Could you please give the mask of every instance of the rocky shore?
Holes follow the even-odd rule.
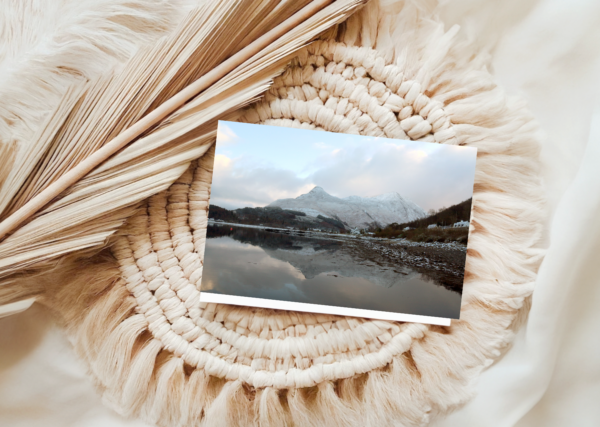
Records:
[[[454,243],[417,243],[409,241],[396,241],[390,242],[361,240],[356,246],[356,250],[361,251],[361,255],[374,261],[377,256],[381,256],[387,261],[408,265],[432,278],[441,285],[456,292],[462,292],[465,262],[466,258],[466,246]]]

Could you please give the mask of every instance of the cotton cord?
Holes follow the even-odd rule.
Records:
[[[277,78],[262,102],[246,112],[241,121],[298,128],[326,130],[335,132],[401,139],[407,139],[452,144],[458,144],[453,128],[441,102],[430,99],[423,91],[420,82],[404,78],[404,74],[398,66],[389,63],[373,49],[346,45],[332,41],[317,41],[301,52],[281,77]]]

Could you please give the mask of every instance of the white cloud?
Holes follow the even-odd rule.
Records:
[[[222,147],[234,144],[238,142],[239,138],[233,130],[229,127],[221,122],[220,121],[218,125],[217,136],[217,144]]]
[[[228,157],[226,155],[220,154],[216,154],[215,156],[214,165],[214,169],[220,171],[226,171],[230,169],[231,167],[232,160]]]
[[[238,159],[230,159],[223,155],[216,155],[213,179],[211,191],[211,204],[230,209],[248,206],[253,207],[262,207],[280,198],[294,198],[311,190],[315,185],[307,178],[300,178],[292,171],[270,167],[259,167],[249,168],[242,158]]]
[[[420,205],[425,209],[449,206],[471,197],[472,193],[473,167],[472,157],[459,150],[448,150],[427,152],[419,149],[402,149],[386,144],[371,156],[366,155],[366,150],[361,147],[343,152],[322,162],[322,167],[310,176],[312,182],[322,187],[330,193],[340,197],[352,195],[371,196],[389,192],[396,192]]]
[[[425,151],[421,150],[410,150],[407,154],[410,158],[413,161],[419,163],[423,161],[427,158],[428,154]]]

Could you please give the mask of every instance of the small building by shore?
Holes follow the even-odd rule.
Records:
[[[457,222],[451,227],[458,228],[465,227],[469,227],[470,224],[469,221],[464,220],[462,221]]]

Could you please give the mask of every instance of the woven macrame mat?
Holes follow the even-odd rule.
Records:
[[[263,100],[242,112],[239,121],[478,147],[478,160],[461,318],[448,327],[204,303],[199,301],[214,149],[194,164],[169,190],[151,197],[120,231],[112,247],[112,255],[93,263],[77,275],[87,292],[72,296],[80,305],[65,316],[78,352],[87,360],[107,402],[125,415],[135,415],[160,425],[353,426],[422,425],[466,401],[472,393],[470,384],[482,369],[492,363],[510,343],[516,320],[533,288],[536,254],[531,247],[539,232],[538,220],[536,164],[537,148],[526,111],[505,99],[487,73],[477,73],[454,84],[445,72],[428,76],[425,83],[411,78],[373,49],[349,46],[333,41],[319,41],[306,48],[275,81]]]

